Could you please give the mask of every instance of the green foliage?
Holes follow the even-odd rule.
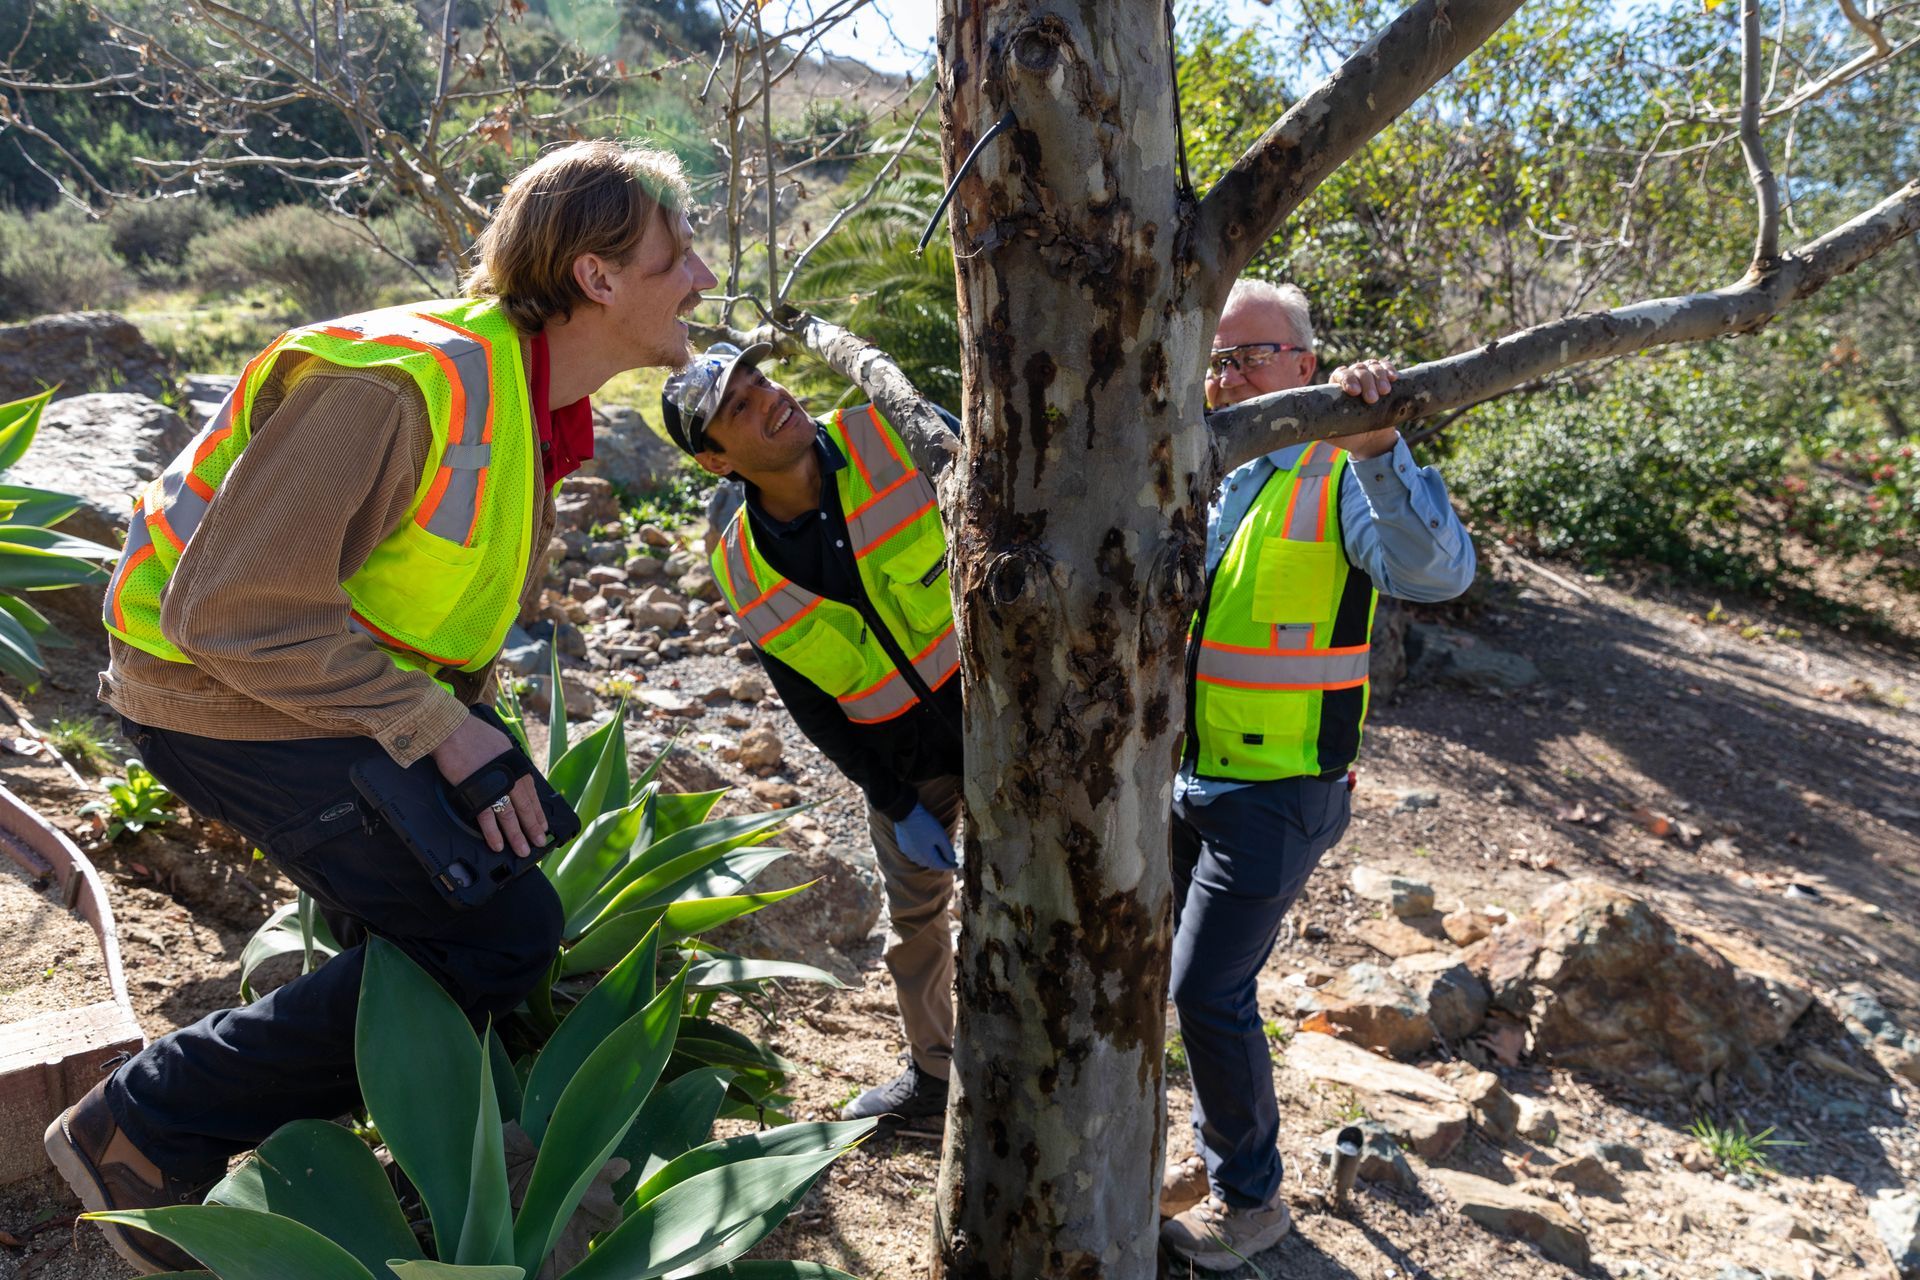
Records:
[[[785,160],[792,163],[809,157],[851,160],[864,152],[871,121],[869,111],[858,102],[837,98],[808,100],[799,119],[776,120],[774,133]]]
[[[175,801],[173,794],[136,758],[127,758],[124,778],[107,782],[108,799],[90,803],[79,810],[80,816],[97,816],[105,821],[107,841],[117,841],[122,834],[139,834],[148,827],[169,821]]]
[[[706,497],[715,484],[714,477],[703,471],[689,468],[678,472],[662,486],[635,494],[619,493],[624,530],[629,535],[648,523],[665,530],[672,530],[701,516],[704,512]]]
[[[1766,1175],[1774,1172],[1768,1152],[1771,1148],[1801,1146],[1805,1143],[1773,1137],[1776,1129],[1771,1125],[1757,1133],[1751,1133],[1744,1119],[1737,1119],[1736,1126],[1723,1126],[1704,1114],[1697,1117],[1688,1130],[1724,1172],[1731,1174]]]
[[[0,320],[32,317],[45,313],[106,308],[125,296],[133,283],[127,270],[114,251],[108,229],[70,206],[63,205],[40,213],[24,214],[0,209]]]
[[[98,718],[90,716],[76,720],[57,718],[51,721],[46,731],[45,737],[61,755],[81,770],[90,774],[98,774],[112,760],[112,750],[108,740],[108,731]]]
[[[252,984],[252,977],[261,964],[280,955],[300,954],[302,958],[301,974],[310,973],[324,960],[338,954],[341,948],[310,895],[302,889],[295,900],[278,907],[248,941],[241,958],[240,991],[243,1000],[251,1002],[259,996]]]
[[[400,268],[342,220],[303,206],[287,205],[253,218],[242,220],[195,239],[187,249],[188,269],[200,287],[234,292],[263,282],[277,287],[286,297],[300,322],[311,322],[378,306],[380,290],[403,279]]]
[[[19,592],[104,582],[107,575],[98,563],[118,556],[114,549],[50,529],[78,508],[80,500],[69,495],[0,482],[0,670],[34,687],[45,666],[38,647],[66,643],[45,617],[20,596]],[[32,397],[0,405],[0,479],[32,446],[44,408],[53,394],[50,390]]]
[[[369,1123],[406,1179],[409,1199],[401,1200],[373,1151],[353,1131],[310,1119],[283,1125],[198,1205],[86,1216],[154,1231],[223,1275],[271,1275],[284,1280],[524,1280],[552,1261],[557,1274],[582,1279],[715,1275],[766,1236],[832,1162],[871,1133],[873,1122],[795,1125],[703,1145],[724,1097],[710,1072],[684,1087],[658,1085],[688,1023],[683,1014],[687,966],[656,992],[657,926],[573,1012],[547,1046],[528,1062],[529,1081],[552,1080],[559,1095],[519,1093],[495,1035],[479,1037],[446,992],[399,948],[377,936],[367,941],[355,1043],[356,1067]],[[622,1198],[622,1222],[593,1240],[591,1253],[554,1256],[561,1234],[612,1156],[629,1151],[643,1172]],[[510,1204],[503,1124],[517,1123],[537,1148],[519,1210]],[[841,1274],[807,1264],[752,1263],[731,1274],[830,1278]],[[425,1213],[436,1258],[429,1258],[409,1224]]]
[[[1182,1033],[1178,1029],[1168,1036],[1164,1052],[1165,1067],[1170,1074],[1186,1074],[1190,1067]]]
[[[229,225],[234,220],[230,213],[206,197],[192,196],[154,201],[124,202],[115,206],[105,222],[112,248],[128,266],[155,279],[170,279],[185,263],[192,240]]]

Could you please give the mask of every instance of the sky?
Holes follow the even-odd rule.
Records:
[[[829,52],[855,57],[880,70],[896,73],[912,71],[933,54],[939,0],[877,0],[853,19],[840,25],[824,42]],[[1227,0],[1223,6],[1230,21],[1279,29],[1279,10],[1255,0]],[[770,27],[777,25],[781,17],[795,22],[825,8],[828,0],[772,0],[767,6]]]

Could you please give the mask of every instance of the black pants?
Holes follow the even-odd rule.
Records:
[[[518,876],[477,909],[456,912],[441,899],[412,855],[383,825],[370,823],[347,774],[353,762],[383,749],[365,736],[269,742],[232,742],[123,722],[122,729],[152,773],[195,811],[224,822],[251,840],[293,882],[312,896],[344,949],[340,955],[245,1007],[217,1012],[152,1044],[117,1070],[105,1090],[115,1121],[139,1150],[173,1177],[197,1181],[220,1174],[231,1155],[255,1147],[281,1125],[295,1119],[337,1117],[359,1103],[354,1057],[356,1010],[367,934],[388,938],[433,976],[477,1024],[515,1008],[551,965],[563,926],[559,900],[544,875]]]

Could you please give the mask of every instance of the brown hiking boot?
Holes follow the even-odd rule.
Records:
[[[1248,1259],[1277,1243],[1290,1229],[1290,1214],[1282,1189],[1277,1188],[1268,1204],[1257,1208],[1235,1208],[1210,1195],[1205,1201],[1161,1224],[1160,1243],[1179,1258],[1206,1270],[1223,1271],[1235,1269]]]
[[[104,1080],[49,1125],[42,1140],[50,1159],[88,1211],[144,1209],[201,1203],[208,1185],[192,1186],[166,1176],[148,1161],[118,1129],[105,1098]],[[172,1244],[150,1233],[113,1224],[99,1223],[113,1249],[143,1275],[201,1269],[201,1264]]]
[[[1196,1154],[1167,1165],[1163,1173],[1158,1211],[1163,1219],[1171,1218],[1196,1206],[1209,1195],[1209,1186],[1204,1158]]]

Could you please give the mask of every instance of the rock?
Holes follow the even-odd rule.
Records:
[[[711,706],[731,701],[731,696],[725,686],[714,685],[707,688],[701,695],[702,701]]]
[[[772,769],[782,762],[784,747],[778,733],[764,725],[749,730],[742,735],[736,754],[737,763],[751,769]]]
[[[1540,924],[1536,916],[1526,915],[1497,928],[1485,939],[1469,947],[1463,954],[1462,960],[1487,986],[1493,1006],[1524,1015],[1530,998],[1529,984],[1533,967],[1542,945]]]
[[[561,481],[560,492],[556,500],[556,516],[558,527],[588,534],[597,526],[618,525],[620,518],[618,499],[611,484],[605,478],[577,472]]]
[[[680,692],[666,689],[647,688],[638,691],[637,700],[647,706],[660,710],[671,716],[687,718],[697,718],[704,714],[705,708],[699,699]]]
[[[1364,899],[1390,905],[1395,915],[1404,919],[1432,914],[1434,902],[1434,891],[1432,887],[1413,879],[1382,871],[1376,868],[1361,865],[1355,867],[1350,874],[1350,883],[1355,894]]]
[[[1639,1171],[1647,1171],[1646,1159],[1639,1148],[1630,1143],[1619,1141],[1595,1141],[1587,1144],[1586,1150],[1612,1165],[1625,1169]]]
[[[1516,1095],[1517,1114],[1515,1129],[1518,1136],[1539,1144],[1551,1146],[1557,1143],[1561,1131],[1556,1112],[1548,1105],[1530,1096]]]
[[[1736,968],[1735,978],[1743,1010],[1764,1030],[1757,1042],[1768,1044],[1780,1042],[1813,1002],[1813,991],[1785,960],[1745,940],[1696,928],[1690,932],[1718,952]]]
[[[798,788],[789,783],[769,779],[756,781],[750,784],[748,790],[757,799],[770,808],[792,808],[803,802],[804,796]]]
[[[652,524],[645,524],[640,527],[637,535],[642,543],[646,546],[665,549],[673,546],[673,539],[663,530],[659,526]]]
[[[1901,1280],[1920,1280],[1920,1194],[1909,1192],[1902,1194],[1893,1189],[1883,1189],[1869,1208],[1869,1217],[1881,1242],[1887,1251]]]
[[[693,599],[709,602],[718,602],[721,598],[720,589],[709,568],[703,564],[693,570],[679,577],[676,581],[676,586],[681,594]]]
[[[1517,1104],[1493,1072],[1476,1071],[1455,1084],[1457,1094],[1467,1104],[1472,1120],[1491,1140],[1502,1144],[1512,1141],[1516,1134],[1519,1112]]]
[[[193,433],[178,413],[143,395],[123,393],[81,394],[52,402],[43,413],[34,443],[5,476],[10,484],[53,490],[81,498],[80,507],[56,527],[62,532],[118,548],[140,491],[193,439]],[[64,591],[36,597],[36,602],[72,594]]]
[[[594,584],[584,577],[574,577],[565,585],[568,596],[572,599],[583,603],[597,594]]]
[[[1437,807],[1440,802],[1440,795],[1433,790],[1413,789],[1397,789],[1393,792],[1398,801],[1394,811],[1398,813],[1411,812],[1423,809]]]
[[[606,597],[596,594],[582,602],[582,606],[587,622],[592,623],[601,622],[607,618],[612,608],[612,603]]]
[[[665,563],[662,559],[643,552],[629,557],[625,562],[624,567],[629,579],[636,581],[651,581],[662,577],[665,572]]]
[[[1550,1167],[1545,1176],[1553,1181],[1566,1183],[1581,1192],[1612,1198],[1620,1196],[1624,1189],[1620,1179],[1601,1159],[1591,1154],[1582,1154]]]
[[[1495,1232],[1527,1240],[1549,1258],[1577,1270],[1584,1270],[1591,1261],[1587,1236],[1574,1219],[1557,1205],[1479,1176],[1446,1169],[1433,1169],[1429,1174],[1468,1217]]]
[[[1285,1065],[1315,1081],[1351,1090],[1368,1117],[1428,1162],[1442,1159],[1456,1147],[1467,1130],[1468,1109],[1448,1085],[1419,1069],[1385,1059],[1330,1035],[1302,1031],[1292,1037],[1284,1054]]]
[[[1376,965],[1363,963],[1354,965],[1325,985],[1305,993],[1301,1007],[1322,1013],[1340,1038],[1404,1059],[1417,1057],[1431,1046],[1434,1030],[1426,1000],[1395,974]]]
[[[608,565],[594,565],[586,574],[587,581],[596,586],[615,584],[625,585],[627,579],[624,569]]]
[[[1831,1052],[1814,1045],[1804,1045],[1795,1054],[1798,1059],[1813,1069],[1858,1083],[1874,1086],[1881,1084],[1881,1078],[1870,1071],[1847,1062]]]
[[[188,374],[181,378],[187,409],[186,417],[191,428],[197,432],[218,412],[239,381],[236,375]]]
[[[1362,1153],[1356,1176],[1362,1181],[1386,1184],[1411,1191],[1418,1183],[1409,1162],[1392,1136],[1383,1125],[1371,1120],[1362,1120],[1356,1125],[1362,1132]],[[1323,1167],[1331,1170],[1338,1134],[1347,1126],[1341,1125],[1328,1130],[1322,1135],[1316,1146]]]
[[[552,633],[553,642],[563,656],[584,660],[587,654],[587,641],[584,633],[574,621],[554,623]]]
[[[764,699],[767,693],[767,685],[760,677],[749,674],[740,676],[734,680],[727,690],[730,697],[736,701],[746,703],[757,703]]]
[[[839,955],[841,949],[859,946],[879,923],[885,902],[877,872],[844,850],[830,847],[791,851],[753,880],[749,892],[765,892],[815,882],[792,900],[749,915],[704,935],[704,939],[738,954],[803,961],[836,970],[857,982],[856,969]]]
[[[637,628],[665,633],[679,629],[685,622],[685,611],[678,605],[663,601],[645,602],[644,595],[629,603],[627,613]]]
[[[1381,596],[1375,609],[1369,653],[1369,676],[1372,700],[1381,705],[1391,701],[1404,679],[1407,671],[1406,634],[1410,619],[1407,609],[1393,597]]]
[[[1354,933],[1358,939],[1387,956],[1396,959],[1426,952],[1436,951],[1440,945],[1432,938],[1397,919],[1365,919],[1355,926]]]
[[[1399,976],[1427,1003],[1433,1030],[1442,1039],[1456,1042],[1466,1039],[1479,1029],[1490,1007],[1490,998],[1485,986],[1457,956],[1428,952],[1405,957],[1391,966],[1392,972]]]
[[[668,487],[688,465],[687,461],[676,447],[653,430],[638,410],[627,406],[595,405],[593,456],[582,463],[581,474],[603,479],[634,495]]]
[[[158,401],[177,392],[165,357],[145,339],[137,327],[116,313],[95,311],[47,315],[18,324],[0,325],[0,404],[29,396],[57,383],[56,400],[97,392],[133,395]]]
[[[683,747],[667,752],[656,775],[664,792],[699,793],[730,788],[731,780],[711,759],[701,752]],[[644,745],[636,743],[629,746],[629,756],[636,769],[645,769],[666,747],[666,739]]]
[[[1497,926],[1499,921],[1483,910],[1462,907],[1443,916],[1441,922],[1442,929],[1448,938],[1458,946],[1467,947],[1490,935]]]
[[[1848,1033],[1870,1053],[1893,1076],[1920,1084],[1920,1037],[1898,1025],[1875,993],[1863,984],[1854,983],[1840,989],[1838,1000],[1838,1009]]]
[[[664,567],[666,577],[678,579],[698,569],[707,567],[708,559],[698,553],[688,549],[674,550],[666,559]]]
[[[499,667],[513,674],[522,676],[545,673],[551,670],[551,647],[548,641],[535,639],[516,626],[510,628],[497,660]]]
[[[584,550],[583,554],[590,566],[602,568],[616,568],[622,565],[628,554],[625,543],[615,540],[596,540],[588,543]]]
[[[593,716],[599,709],[598,701],[592,691],[573,672],[562,673],[562,686],[566,713],[570,719],[582,719]],[[551,708],[550,689],[552,676],[549,671],[526,677],[526,688],[521,696],[524,709],[528,712],[544,715]]]
[[[610,582],[602,584],[599,588],[599,595],[610,602],[617,603],[622,603],[631,597],[632,593],[631,589],[625,582]]]
[[[1583,878],[1550,889],[1534,906],[1541,947],[1528,961],[1506,943],[1519,922],[1499,930],[1467,952],[1468,963],[1486,978],[1494,1003],[1528,1018],[1534,1051],[1567,1069],[1596,1072],[1658,1092],[1688,1093],[1721,1069],[1748,1070],[1755,1049],[1769,1045],[1776,1022],[1757,1021],[1743,992],[1739,971],[1708,944],[1682,936],[1647,903],[1610,885]]]
[[[1413,624],[1408,632],[1409,681],[1450,683],[1477,689],[1523,689],[1540,683],[1540,673],[1534,663],[1524,656],[1499,650],[1464,632],[1445,627]]]

